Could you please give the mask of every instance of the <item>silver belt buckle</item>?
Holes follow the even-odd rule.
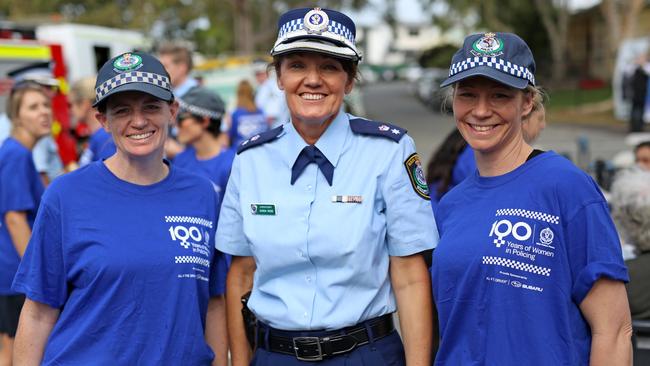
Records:
[[[295,337],[291,340],[293,341],[294,352],[297,359],[301,361],[319,361],[323,360],[323,356],[319,337]],[[298,349],[299,351],[298,344],[303,344],[307,345],[315,343],[317,347],[318,354],[314,356],[310,356],[304,357],[299,354]]]

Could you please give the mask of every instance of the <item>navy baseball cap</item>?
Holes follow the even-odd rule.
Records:
[[[473,76],[483,76],[509,86],[519,89],[525,89],[528,84],[535,85],[535,62],[531,51],[527,44],[519,36],[509,33],[490,32],[479,34],[474,34],[465,38],[462,48],[454,54],[449,71],[449,77],[441,83],[441,88]]]
[[[213,119],[221,119],[225,111],[225,105],[223,101],[216,93],[201,87],[196,87],[191,89],[182,97],[177,99],[180,107],[179,118],[184,114],[187,113]]]
[[[127,91],[137,91],[147,93],[161,100],[170,101],[174,101],[169,75],[158,59],[146,53],[138,52],[128,52],[115,57],[105,63],[99,71],[95,87],[96,98],[93,107],[97,107],[101,103],[105,102],[108,97],[116,93]]]
[[[356,32],[356,27],[352,19],[340,12],[328,9],[323,9],[317,8],[305,8],[289,10],[281,16],[278,22],[279,33],[276,41],[270,53],[274,56],[297,51],[312,51],[326,54],[355,61],[360,61],[362,57],[361,53],[357,50],[355,42]]]

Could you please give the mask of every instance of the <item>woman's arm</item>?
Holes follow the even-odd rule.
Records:
[[[10,236],[16,250],[21,258],[22,258],[26,249],[31,233],[31,229],[28,223],[26,211],[9,211],[5,213],[5,223]]]
[[[431,284],[428,270],[421,254],[415,254],[404,257],[390,256],[390,271],[391,281],[396,297],[398,307],[402,338],[404,343],[407,366],[431,366],[432,337],[434,324],[433,325]]]
[[[215,353],[215,357],[212,364],[214,366],[226,366],[228,363],[228,338],[226,320],[226,305],[224,296],[221,295],[216,297],[212,297],[208,304],[206,319],[206,341]]]
[[[591,328],[592,338],[590,360],[590,366],[609,365],[632,365],[632,347],[631,343],[632,329],[630,312],[625,287],[622,282],[601,278],[596,282],[580,305],[581,311]]]
[[[41,362],[47,340],[60,314],[60,310],[38,302],[27,299],[22,309],[14,345],[14,366],[38,366]]]
[[[241,297],[253,288],[253,277],[256,267],[254,258],[249,256],[244,257],[240,256],[233,256],[232,261],[227,278],[227,293],[226,297],[227,307],[227,322],[233,366],[248,366],[251,358],[251,350],[247,340],[242,313],[242,308]]]

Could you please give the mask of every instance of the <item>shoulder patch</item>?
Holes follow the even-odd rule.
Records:
[[[404,163],[406,170],[413,188],[416,194],[425,199],[430,201],[430,196],[429,191],[419,157],[416,153],[412,153],[407,159]]]
[[[271,141],[277,138],[283,130],[283,125],[275,128],[253,136],[249,139],[245,140],[238,146],[237,151],[237,155],[248,149],[254,147],[259,146],[263,144]]]
[[[398,143],[402,137],[407,133],[407,130],[392,124],[368,120],[361,118],[356,118],[349,121],[352,131],[357,134],[376,136],[388,138]]]

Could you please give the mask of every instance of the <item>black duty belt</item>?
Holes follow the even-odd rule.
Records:
[[[300,361],[320,361],[325,358],[343,354],[350,352],[356,348],[369,343],[370,338],[366,328],[366,324],[371,331],[374,340],[381,338],[391,333],[395,329],[391,313],[337,331],[325,332],[330,335],[312,336],[291,336],[292,333],[299,334],[305,334],[305,332],[279,331],[263,326],[259,327],[258,332],[257,345],[272,352],[293,355]],[[265,341],[267,331],[268,331],[268,348]]]

